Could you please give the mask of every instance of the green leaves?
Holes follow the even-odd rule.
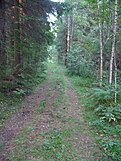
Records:
[[[111,103],[113,100],[114,95],[112,91],[112,89],[111,89],[107,87],[108,88],[95,88],[93,89],[93,93],[92,98],[96,103],[96,104],[100,105],[98,104],[106,104],[106,105]]]
[[[13,94],[20,95],[25,95],[25,91],[22,89],[18,88],[17,87],[15,91],[13,91]]]
[[[75,160],[75,155],[71,150],[71,146],[72,146],[70,142],[66,142],[66,138],[69,138],[71,136],[72,132],[72,130],[70,129],[63,129],[65,130],[60,131],[62,130],[57,130],[49,131],[49,132],[44,134],[43,136],[44,138],[43,143],[42,145],[38,147],[38,149],[33,146],[31,149],[31,154],[35,157],[41,158],[43,161],[52,160],[64,161],[67,160],[65,161]]]
[[[108,107],[101,105],[99,107],[95,109],[95,113],[99,116],[101,120],[104,120],[110,122],[116,122],[121,121],[121,106],[119,105],[115,106],[117,107],[111,106]]]

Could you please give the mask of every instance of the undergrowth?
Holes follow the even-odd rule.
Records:
[[[38,71],[35,76],[35,72],[31,69],[29,68],[28,72],[21,72],[18,76],[15,82],[14,82],[8,81],[7,84],[6,84],[5,80],[3,85],[2,83],[2,89],[0,93],[0,127],[2,127],[5,120],[9,118],[11,114],[15,112],[19,109],[21,104],[24,100],[25,96],[29,94],[33,91],[33,87],[38,86],[40,84],[45,80],[46,80],[47,74],[46,68],[44,69],[43,70],[38,68]],[[8,83],[9,82],[9,85]]]
[[[98,144],[103,153],[103,158],[101,158],[101,161],[110,160],[116,161],[120,161],[121,159],[121,103],[120,101],[121,99],[120,91],[119,88],[117,94],[118,98],[118,102],[116,106],[114,103],[114,91],[113,86],[106,86],[105,88],[101,88],[95,87],[94,83],[93,85],[93,80],[89,78],[84,78],[76,76],[71,76],[70,78],[77,92],[80,99],[80,105],[84,107],[85,111],[85,119],[97,141]]]
[[[36,147],[33,147],[31,150],[31,154],[35,157],[41,158],[44,161],[48,161],[46,160],[50,161],[54,160],[63,161],[69,161],[73,159],[74,155],[71,151],[72,147],[72,144],[68,142],[67,142],[64,140],[68,137],[70,137],[71,133],[71,129],[65,129],[67,130],[57,131],[51,131],[48,133],[46,133],[42,136],[44,137],[43,144],[38,148],[40,149],[36,149]]]
[[[8,158],[9,158],[10,161],[15,161],[20,160],[25,161],[29,160],[26,158],[31,158],[40,160],[41,161],[51,161],[55,160],[62,161],[78,160],[79,161],[79,159],[76,155],[74,151],[72,143],[67,140],[71,137],[72,133],[72,130],[70,129],[56,130],[48,131],[50,132],[40,133],[36,134],[35,139],[30,141],[27,139],[31,137],[28,136],[30,136],[33,129],[32,127],[29,127],[27,131],[27,128],[23,133],[19,135],[13,143],[15,148],[11,150],[11,151]],[[29,144],[32,146],[27,146],[27,144]]]

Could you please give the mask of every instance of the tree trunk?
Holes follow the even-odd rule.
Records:
[[[117,102],[117,65],[116,58],[116,54],[115,52],[114,59],[114,64],[115,72],[114,70],[115,74],[114,73],[115,77],[114,75],[115,78],[114,91],[114,101],[116,106]]]
[[[102,83],[103,69],[103,36],[101,22],[101,17],[100,13],[101,15],[100,6],[100,0],[98,0],[98,13],[99,25],[100,39],[100,87],[102,87]]]
[[[68,67],[68,56],[70,48],[70,16],[68,14],[67,19],[67,30],[66,43],[66,49],[65,62],[65,66]]]
[[[113,35],[113,40],[112,49],[110,61],[110,69],[109,80],[109,84],[112,84],[113,72],[113,68],[114,62],[115,52],[116,40],[117,26],[118,12],[118,0],[115,0],[115,17],[114,22]]]

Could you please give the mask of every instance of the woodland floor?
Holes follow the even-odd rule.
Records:
[[[0,152],[0,161],[100,161],[100,156],[98,146],[96,145],[95,140],[88,132],[88,127],[84,121],[83,117],[84,109],[80,106],[77,95],[69,79],[64,74],[63,70],[59,67],[54,68],[52,64],[49,69],[49,73],[48,80],[40,87],[36,88],[32,94],[26,98],[25,103],[23,103],[22,108],[16,113],[11,116],[6,122],[4,126],[0,132],[0,145],[1,143]]]

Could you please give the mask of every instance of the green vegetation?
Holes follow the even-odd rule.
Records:
[[[76,124],[79,120],[70,116],[70,118],[64,118],[64,109],[69,110],[64,106],[67,106],[68,98],[64,93],[65,89],[70,88],[67,82],[66,77],[63,73],[65,72],[69,79],[71,79],[76,90],[80,101],[80,106],[83,106],[84,112],[84,116],[87,125],[91,130],[103,152],[103,156],[102,160],[106,160],[121,161],[121,74],[121,23],[121,3],[117,0],[65,0],[64,3],[58,2],[54,2],[50,0],[37,0],[32,2],[21,0],[17,0],[9,1],[1,0],[0,5],[0,90],[0,127],[2,127],[5,121],[14,113],[18,110],[25,97],[33,91],[33,87],[39,86],[48,79],[50,82],[48,92],[44,99],[39,104],[35,111],[37,119],[32,118],[31,122],[29,127],[25,128],[12,144],[13,144],[13,148],[9,156],[9,160],[19,160],[26,161],[30,156],[30,160],[34,160],[34,158],[44,161],[60,160],[61,161],[80,160],[75,153],[71,140],[73,133],[69,128],[64,128],[57,130],[53,129],[49,130],[45,133],[39,133],[35,134],[36,129],[35,128],[37,121],[41,121],[39,117],[44,117],[44,110],[48,103],[52,111],[47,110],[47,115],[51,115],[53,119],[57,120],[64,124],[69,123],[75,123],[75,128],[78,132],[79,128]],[[57,17],[57,21],[53,22],[48,18],[52,14]],[[58,65],[54,62],[58,60]],[[55,108],[56,113],[54,113],[53,108]],[[61,66],[63,63],[65,67]]]
[[[66,66],[69,77],[72,81],[78,93],[80,101],[80,106],[84,106],[85,118],[90,128],[94,130],[93,132],[97,139],[99,145],[103,152],[104,160],[108,160],[121,161],[121,138],[120,134],[121,124],[121,88],[120,90],[121,82],[121,60],[120,53],[121,45],[119,44],[121,41],[121,30],[119,28],[121,21],[121,12],[119,11],[121,8],[121,4],[116,0],[112,1],[98,0],[97,1],[91,0],[90,1],[84,0],[80,1],[80,0],[71,1],[73,0],[64,0],[67,8],[64,13],[60,22],[58,19],[57,26],[58,31],[57,34],[56,43],[56,47],[58,54],[58,62],[62,63]]]
[[[15,140],[11,143],[14,148],[9,152],[8,159],[11,161],[19,161],[17,160],[27,161],[30,157],[32,160],[37,159],[41,161],[51,161],[55,160],[62,161],[71,161],[69,160],[77,161],[75,160],[81,161],[80,157],[77,155],[73,144],[72,141],[74,130],[80,131],[80,129],[76,127],[78,123],[79,125],[79,121],[75,118],[70,117],[68,118],[64,117],[64,111],[63,106],[65,100],[65,103],[67,103],[67,99],[64,94],[64,93],[66,86],[63,73],[65,70],[65,68],[61,66],[57,66],[57,64],[51,63],[49,63],[49,70],[51,77],[53,74],[53,78],[51,81],[51,87],[49,90],[49,96],[47,93],[46,99],[42,100],[36,109],[36,114],[30,121],[26,128],[23,129],[21,133],[17,136]],[[43,129],[38,130],[37,131],[36,126],[40,121],[43,125],[43,117],[45,115],[44,110],[48,109],[47,108],[49,108],[48,111],[47,118],[50,117],[49,112],[52,118],[57,121],[53,128],[47,130],[47,132],[43,131]],[[54,100],[50,100],[49,105],[49,107],[47,105],[48,103],[47,101],[49,97],[51,97],[55,88],[58,88],[58,94],[57,94],[55,99]],[[67,128],[65,123],[72,123],[72,121],[76,125],[73,129],[69,127],[68,126]],[[59,126],[56,124],[61,124],[63,123],[62,127],[58,129],[56,126]],[[56,107],[55,108],[53,112],[51,106],[52,106]],[[46,125],[43,126],[47,126],[47,123]],[[52,112],[51,114],[50,111]]]
[[[60,107],[58,106],[61,105],[61,103],[63,103],[65,99],[66,99],[64,95],[64,91],[66,87],[66,85],[63,73],[65,72],[65,67],[61,65],[59,65],[56,63],[52,61],[50,64],[50,61],[48,65],[49,67],[50,68],[53,79],[51,81],[51,87],[54,88],[58,88],[58,97],[54,100],[54,104],[56,107]]]
[[[36,109],[37,114],[38,113],[42,113],[42,112],[46,105],[46,100],[42,100],[39,105]]]
[[[40,148],[38,149],[35,147],[33,147],[30,151],[32,155],[38,158],[39,156],[40,160],[46,161],[46,160],[50,161],[54,160],[63,161],[67,160],[68,161],[72,159],[73,159],[73,155],[75,155],[71,152],[72,146],[72,144],[66,141],[70,136],[72,132],[71,133],[71,129],[66,129],[68,130],[58,131],[50,131],[49,133],[45,133],[43,137],[44,137],[43,143],[42,146],[38,147]]]
[[[15,149],[11,150],[11,152],[8,158],[12,161],[13,160],[17,161],[18,160],[27,161],[26,158],[26,157],[31,156],[31,158],[37,158],[41,161],[52,161],[57,159],[59,161],[63,161],[68,160],[66,161],[75,160],[76,154],[75,156],[73,146],[70,140],[68,139],[70,138],[72,134],[72,130],[70,129],[64,129],[60,131],[56,130],[50,131],[46,133],[40,134],[42,133],[38,133],[32,142],[33,143],[31,146],[27,146],[28,140],[28,135],[31,135],[31,131],[34,129],[31,127],[30,127],[24,131],[20,136],[18,136],[14,142]]]
[[[46,70],[42,73],[38,70],[37,74],[31,73],[31,76],[28,72],[27,75],[25,72],[25,77],[22,73],[20,76],[21,78],[19,80],[20,86],[13,90],[9,96],[6,96],[2,93],[0,93],[0,125],[2,128],[3,123],[9,118],[11,114],[15,113],[21,106],[22,102],[24,101],[24,97],[29,94],[33,91],[33,86],[35,87],[39,85],[39,87],[41,83],[41,86],[43,81],[45,82],[47,78]]]
[[[2,0],[0,4],[0,25],[1,23],[0,30],[0,108],[0,126],[10,115],[10,114],[18,109],[18,107],[12,107],[24,100],[24,97],[32,92],[32,88],[46,79],[47,69],[47,61],[49,56],[50,58],[50,54],[48,51],[49,46],[52,44],[54,38],[54,34],[51,30],[51,22],[49,22],[48,16],[50,13],[53,14],[57,11],[60,16],[62,8],[60,4],[49,0],[43,1],[37,1],[30,3],[26,1],[21,0],[21,1],[17,0],[9,1],[11,0],[6,1]]]
[[[84,110],[84,117],[87,124],[96,138],[97,142],[100,146],[100,147],[103,152],[103,156],[102,160],[107,160],[111,158],[112,160],[116,161],[120,161],[121,159],[121,152],[120,154],[121,148],[121,109],[120,105],[115,106],[111,106],[112,98],[109,94],[111,90],[105,91],[102,90],[104,89],[96,88],[95,90],[93,83],[91,83],[95,80],[90,79],[86,79],[81,77],[75,76],[71,77],[68,77],[71,79],[74,86],[78,94],[80,101],[80,106],[83,106]]]

